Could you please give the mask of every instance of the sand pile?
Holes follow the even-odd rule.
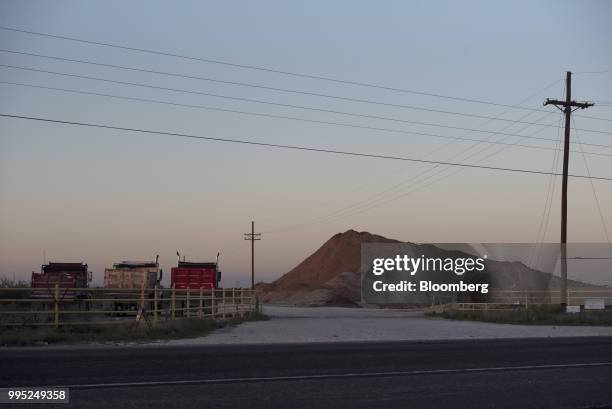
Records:
[[[400,243],[394,240],[366,232],[358,232],[352,229],[348,231],[334,235],[315,252],[290,271],[274,282],[269,284],[261,284],[257,287],[264,302],[277,302],[298,305],[357,305],[360,300],[360,278],[361,244],[373,242],[380,243]]]
[[[366,232],[348,231],[333,236],[311,255],[290,271],[272,283],[261,283],[256,286],[262,302],[306,306],[336,305],[341,306],[359,306],[361,301],[361,244],[366,243],[393,243],[398,244],[402,242]],[[488,259],[486,272],[481,273],[467,274],[460,278],[468,282],[480,282],[491,283],[491,292],[484,296],[477,293],[463,294],[446,294],[415,293],[410,305],[430,304],[435,299],[442,300],[441,296],[453,298],[444,302],[508,302],[508,293],[502,293],[509,290],[522,294],[524,290],[538,290],[529,296],[529,302],[551,302],[549,290],[558,290],[560,279],[549,273],[532,269],[519,262],[499,261]],[[436,258],[457,257],[465,257],[470,255],[456,250],[445,250],[433,245],[408,243],[404,243],[412,248],[414,253]],[[570,280],[568,284],[569,288],[585,288],[589,286],[595,289],[600,287]],[[436,274],[446,277],[447,273],[428,272],[429,276],[435,278]],[[393,303],[390,298],[385,304]]]

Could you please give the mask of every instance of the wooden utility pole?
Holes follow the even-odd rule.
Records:
[[[567,304],[567,206],[568,178],[570,141],[571,113],[578,109],[584,109],[593,106],[593,103],[572,101],[571,96],[571,71],[566,72],[566,96],[565,100],[548,99],[544,102],[544,106],[549,105],[553,105],[560,109],[565,115],[565,129],[564,140],[563,163],[561,206],[561,277],[560,304],[564,309]]]
[[[254,221],[252,221],[251,224],[252,230],[251,228],[251,233],[245,233],[244,235],[244,239],[247,240],[251,241],[251,271],[252,275],[251,280],[251,289],[254,290],[254,244],[255,240],[261,240],[261,233],[255,233],[254,225]]]

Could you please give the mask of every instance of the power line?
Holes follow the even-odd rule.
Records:
[[[118,65],[102,63],[85,60],[74,59],[20,51],[0,49],[0,52],[29,56],[67,62],[84,64],[109,68],[154,74],[223,84],[230,85],[263,89],[267,90],[333,99],[370,104],[416,110],[454,115],[465,116],[486,119],[493,119],[503,121],[513,121],[507,119],[474,114],[420,107],[409,105],[397,104],[373,100],[356,98],[299,90],[274,87],[257,84],[233,81],[183,74]],[[549,112],[547,110],[512,105],[503,107],[539,112]],[[579,117],[588,119],[612,122],[612,119],[580,115]],[[549,85],[548,87],[555,85],[560,79]]]
[[[597,207],[605,237],[608,244],[611,244],[610,237],[608,231],[603,213],[601,208],[599,199],[596,191],[595,186],[592,180],[590,180],[590,183],[595,202]],[[582,147],[580,143],[581,142],[580,137],[577,131],[575,125],[575,119],[571,117],[573,126],[574,132],[578,140],[583,159],[587,173],[587,176],[591,174],[587,159],[582,151]]]
[[[335,211],[311,220],[312,221],[321,221],[330,216],[345,212],[360,206],[365,203],[371,202],[373,198],[387,195],[387,193],[395,191],[402,186],[410,182],[431,170],[437,169],[438,165],[432,165],[431,167],[411,178],[402,180],[400,183],[395,184],[388,188],[374,195],[370,195],[364,199]],[[557,84],[561,80],[557,80],[525,98],[518,103],[519,106],[528,101]],[[455,141],[451,141],[430,151],[424,155],[425,159],[429,157],[433,154],[455,143]],[[449,161],[479,145],[479,143],[475,143],[465,149],[445,159]],[[518,122],[523,122],[521,121],[534,113],[530,111],[518,119]],[[498,130],[503,131],[514,125],[514,123],[511,123]],[[505,110],[495,115],[504,115],[512,109],[503,109]],[[532,136],[546,128],[540,127],[541,128],[529,135]],[[358,188],[353,190],[360,190],[370,184],[364,184]],[[481,126],[487,125],[493,120],[489,120],[482,123]],[[517,132],[520,132],[533,125],[528,125]],[[466,132],[461,136],[467,136],[471,132]],[[280,231],[287,231],[287,227],[283,227]],[[384,175],[385,177],[392,173],[398,172],[394,171]],[[268,232],[275,232],[280,230],[276,229]],[[493,136],[491,134],[485,143]],[[303,227],[305,223],[301,223],[300,226]],[[501,140],[508,139],[506,137]],[[395,199],[393,198],[388,201]]]
[[[243,97],[235,97],[226,95],[176,88],[164,87],[143,83],[122,81],[96,77],[38,69],[34,68],[0,64],[0,67],[69,77],[132,86],[182,93],[192,94],[232,100],[284,107],[350,116],[389,121],[436,127],[474,132],[489,133],[495,132],[479,129],[475,129],[459,127],[419,121],[413,121],[397,118],[355,113],[300,105],[281,103],[271,101],[247,98]],[[482,116],[475,117],[515,123],[521,123],[533,125],[540,125],[548,127],[559,127],[552,124],[537,123]],[[580,129],[580,131],[607,134],[612,134],[612,132],[586,129]],[[512,134],[514,137],[519,135]]]
[[[267,117],[271,118],[311,122],[320,124],[351,127],[363,129],[427,136],[448,139],[480,142],[484,141],[480,139],[463,138],[451,136],[396,129],[364,126],[346,123],[312,120],[312,119],[246,111],[235,110],[203,105],[188,104],[145,98],[124,96],[102,93],[46,86],[33,84],[20,83],[4,81],[0,81],[0,84],[19,86],[50,90],[62,92],[113,98],[161,104],[184,107],[219,111],[239,114],[259,116]],[[534,145],[519,145],[523,147],[539,149],[549,149],[551,148]],[[530,137],[516,134],[510,134],[509,135],[528,138]],[[612,148],[612,145],[603,145],[599,147],[605,147]],[[546,138],[532,138],[534,139],[551,140]]]
[[[189,56],[180,54],[117,44],[83,39],[74,37],[32,31],[3,26],[0,26],[0,29],[10,31],[33,35],[77,42],[87,44],[140,52],[155,55],[159,55],[188,60],[220,65],[229,66],[237,68],[254,70],[297,77],[319,80],[349,85],[380,89],[384,90],[452,100],[473,103],[482,104],[519,109],[526,109],[523,107],[518,107],[494,102],[475,99],[445,95],[409,89],[399,88],[357,81],[345,80],[324,76],[287,71],[260,66],[234,63],[213,59]]]
[[[267,233],[274,233],[292,231],[322,223],[330,223],[366,212],[374,208],[396,200],[428,187],[435,183],[457,174],[466,168],[459,168],[451,173],[435,179],[423,185],[423,183],[439,174],[443,173],[451,167],[447,166],[434,173],[427,176],[423,179],[422,176],[430,170],[436,169],[439,165],[435,165],[431,169],[427,169],[408,179],[403,181],[380,193],[368,196],[366,199],[340,209],[328,214],[312,219],[307,222],[268,231]],[[416,183],[420,184],[406,192],[392,193],[400,187],[407,183],[416,179],[421,179]],[[509,143],[509,146],[503,146],[498,150],[480,159],[475,163],[480,163],[489,158],[496,155],[514,145]],[[466,158],[463,161],[481,153],[490,147],[483,147],[485,148],[471,154]],[[555,158],[558,157],[559,138],[556,142],[557,148]],[[453,154],[448,160],[458,156]],[[551,195],[549,205],[553,203]],[[503,137],[502,141],[508,139],[508,137]],[[549,188],[547,195],[551,194]],[[545,128],[540,128],[538,133]],[[386,194],[391,191],[391,196]],[[545,203],[545,215],[547,205]],[[477,146],[476,144],[467,149]],[[548,215],[545,220],[548,222]],[[560,126],[556,128],[560,131]],[[550,206],[547,211],[550,212]]]
[[[40,85],[0,81],[0,84],[12,85],[57,91],[62,92],[111,98],[142,102],[153,103],[174,106],[192,108],[245,115],[256,116],[268,118],[289,120],[328,125],[338,126],[403,134],[424,136],[463,141],[482,142],[495,144],[506,145],[530,149],[553,150],[553,148],[538,145],[510,144],[502,142],[435,134],[397,129],[376,127],[339,122],[326,121],[256,112],[236,110],[211,106],[179,103],[145,98],[122,96],[117,95],[44,86]],[[506,134],[493,131],[490,133],[534,139],[549,140],[551,139],[514,134]],[[612,156],[612,153],[594,152],[584,152],[589,155],[600,156]],[[608,148],[612,148],[612,145],[584,143],[585,145]]]
[[[105,78],[88,76],[40,69],[28,67],[0,64],[0,67],[55,75],[125,85],[182,93],[206,96],[248,102],[299,109],[373,119],[414,124],[426,126],[441,127],[451,129],[485,133],[493,133],[491,131],[458,127],[419,121],[410,121],[397,118],[347,112],[300,105],[281,103],[270,101],[240,97],[235,97],[226,95],[176,88],[158,86],[151,84],[114,80]],[[560,127],[553,124],[549,124],[529,122],[524,121],[478,115],[454,113],[456,115],[461,115],[479,118],[534,125],[540,125],[548,127]],[[580,131],[605,134],[612,134],[612,132],[598,130],[584,129]],[[423,108],[423,110],[434,112],[450,113],[451,112]],[[550,85],[556,84],[559,80]],[[419,107],[414,107],[414,109],[419,109]]]
[[[541,244],[545,239],[548,228],[553,199],[556,186],[556,178],[554,175],[550,175],[547,186],[547,192],[544,207],[536,237],[536,243]],[[559,150],[557,150],[554,155],[551,167],[551,172],[555,172],[558,167],[559,154]],[[557,147],[559,147],[561,143],[561,129],[559,128],[557,136],[558,138]],[[562,117],[559,118],[559,124],[562,120]]]
[[[422,178],[428,171],[436,169],[439,165],[436,165],[431,168],[427,169],[408,179],[403,181],[384,191],[378,194],[372,195],[365,199],[354,204],[340,209],[326,215],[315,218],[307,222],[287,227],[274,230],[266,231],[266,233],[274,233],[292,231],[306,227],[313,224],[330,223],[366,212],[374,208],[396,200],[423,189],[431,185],[454,175],[465,169],[461,168],[450,174],[444,175],[440,178],[435,179],[424,185],[422,183],[448,170],[450,166],[441,169],[434,173]],[[387,192],[391,192],[413,180],[417,179],[417,184],[422,184],[404,192],[400,192],[392,193],[391,196],[384,197]],[[509,144],[485,157],[480,159],[477,163],[497,154],[513,145]],[[478,145],[475,144],[452,156],[448,160],[456,157]],[[469,155],[465,160],[470,158],[489,148],[488,147]],[[526,125],[523,130],[531,125]],[[509,137],[504,137],[503,141]],[[376,196],[383,195],[383,197],[378,197]],[[544,128],[541,128],[538,132]]]
[[[105,67],[110,68],[142,72],[187,79],[191,79],[237,86],[257,88],[279,92],[289,93],[347,101],[414,110],[485,119],[490,119],[508,122],[517,122],[514,120],[496,117],[430,108],[411,105],[397,104],[374,100],[355,98],[291,89],[274,87],[257,84],[216,79],[208,77],[195,76],[124,66],[94,62],[90,61],[65,58],[10,50],[0,49],[0,52],[12,53],[21,55],[25,55],[57,60]],[[97,78],[35,69],[8,65],[1,65],[5,67],[34,71],[59,75],[71,76],[80,78],[102,80]],[[561,80],[558,80],[548,86],[551,87]],[[549,111],[540,110],[544,113]]]
[[[535,246],[532,250],[529,257],[529,265],[533,268],[537,269],[541,259],[542,254],[541,251],[542,244],[545,238],[549,223],[553,199],[556,188],[556,177],[552,175],[548,179],[546,195],[543,211],[541,216],[537,234],[536,235]],[[559,151],[557,150],[554,155],[551,170],[552,173],[557,169],[559,156]],[[561,143],[561,130],[559,127],[557,134],[558,141],[556,146],[559,147]],[[559,118],[559,124],[562,120],[562,117]]]
[[[456,175],[464,169],[455,169],[454,173],[447,174],[428,183],[424,185],[418,186],[410,191],[404,194],[403,196],[416,191],[421,190],[432,185],[449,177]],[[473,164],[481,163],[486,160],[500,153],[509,148],[514,146],[518,146],[517,142],[509,143],[504,146],[500,147],[497,151],[492,152],[487,155],[476,160]],[[471,154],[463,160],[469,159],[484,152],[492,146],[486,146],[481,149]],[[423,182],[432,177],[438,174],[440,174],[451,168],[447,166],[419,183]],[[510,137],[505,137],[501,139],[504,140],[508,139]],[[543,128],[542,128],[534,133],[540,132]]]
[[[213,137],[181,133],[123,127],[111,125],[60,120],[38,117],[34,117],[0,113],[0,117],[19,119],[50,123],[79,126],[122,131],[172,136],[220,142],[242,144],[265,147],[334,154],[359,157],[406,161],[413,162],[454,166],[520,173],[544,175],[550,175],[550,172],[525,169],[466,164],[421,159],[388,155],[384,155],[345,151],[296,145],[277,144],[236,139]],[[575,178],[612,181],[612,178],[597,176],[591,176],[572,174],[567,175]]]
[[[612,70],[603,70],[599,71],[585,71],[574,73],[575,74],[580,74],[578,75],[585,74],[599,74],[612,73]]]
[[[292,231],[307,227],[314,224],[326,223],[330,223],[366,212],[374,208],[396,200],[428,187],[435,183],[457,174],[466,168],[461,168],[457,169],[452,173],[444,175],[423,185],[422,183],[433,177],[446,171],[451,167],[448,166],[441,169],[437,172],[429,175],[416,182],[422,184],[406,192],[395,194],[387,198],[381,197],[377,198],[378,194],[370,196],[364,200],[352,205],[342,208],[331,213],[311,220],[307,222],[278,229],[265,232],[268,233],[274,233]],[[428,169],[382,192],[383,195],[387,192],[395,190],[401,185],[419,178],[430,170],[436,169],[439,165],[435,165],[430,169]],[[479,159],[476,163],[480,163],[485,160],[500,153],[511,146],[504,146],[484,157]],[[483,149],[469,155],[465,160],[481,153],[490,147],[484,147]],[[457,153],[446,160],[449,160],[459,155]],[[466,149],[468,150],[478,145],[476,144]],[[504,140],[508,139],[508,136],[501,139]],[[536,133],[540,131],[545,128],[540,128]],[[548,225],[548,215],[546,219]],[[558,147],[559,140],[556,142]],[[519,132],[525,129],[523,127]],[[550,203],[552,205],[552,196]],[[548,211],[550,214],[550,206]]]

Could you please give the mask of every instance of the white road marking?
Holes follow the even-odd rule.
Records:
[[[127,387],[137,387],[179,385],[208,384],[241,383],[312,380],[331,379],[400,376],[423,375],[488,372],[519,371],[523,370],[556,369],[582,368],[612,366],[612,362],[600,362],[598,363],[557,364],[493,367],[471,368],[426,370],[375,372],[332,374],[257,377],[204,379],[184,380],[150,381],[132,382],[103,383],[49,386],[55,388],[88,389],[97,389]]]

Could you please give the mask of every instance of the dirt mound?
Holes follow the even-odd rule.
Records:
[[[361,301],[361,244],[366,243],[390,243],[399,245],[400,241],[369,233],[349,230],[333,236],[315,252],[290,271],[272,283],[258,283],[256,287],[261,300],[267,302],[306,306],[334,305],[351,306],[359,306]],[[488,259],[486,272],[465,275],[461,278],[468,282],[482,282],[491,284],[491,292],[486,295],[476,294],[443,294],[415,293],[412,297],[413,304],[429,304],[435,299],[440,300],[450,297],[448,302],[454,301],[475,302],[507,302],[507,293],[503,294],[499,291],[515,291],[522,295],[524,290],[538,290],[530,297],[529,302],[550,302],[551,296],[548,290],[558,290],[560,280],[550,273],[532,269],[519,262],[499,261]],[[434,245],[407,243],[414,253],[434,258],[453,258],[470,256],[469,254],[458,250],[446,250]],[[440,278],[443,282],[447,273],[428,272],[430,279]],[[568,284],[570,288],[586,288],[587,284],[570,280]],[[389,294],[390,298],[398,294]],[[389,252],[394,253],[393,247]]]
[[[264,302],[280,302],[298,305],[357,305],[360,300],[360,280],[361,244],[373,242],[380,243],[399,243],[399,241],[372,234],[368,232],[358,232],[353,229],[334,235],[315,252],[293,269],[271,284],[261,285],[258,289]]]
[[[307,287],[319,288],[342,272],[351,272],[356,273],[360,272],[361,254],[361,244],[370,242],[385,243],[397,243],[398,241],[365,232],[358,232],[354,230],[349,230],[343,233],[336,234],[325,243],[314,253],[294,268],[273,283],[277,290],[289,290]]]

